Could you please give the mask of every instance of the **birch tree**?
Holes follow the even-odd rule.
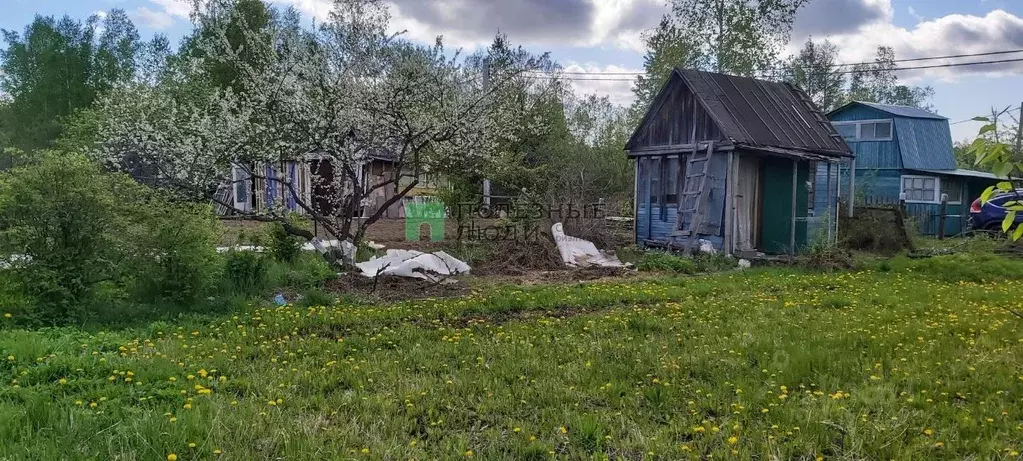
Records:
[[[330,209],[323,210],[308,201],[287,178],[278,178],[295,199],[297,205],[335,239],[359,241],[367,228],[416,187],[425,165],[438,165],[448,168],[473,168],[497,150],[497,139],[507,139],[512,114],[495,97],[510,79],[534,66],[530,61],[493,75],[486,89],[481,75],[443,47],[440,39],[432,46],[418,45],[388,31],[389,10],[378,0],[336,0],[328,20],[310,31],[298,26],[295,12],[274,13],[278,19],[259,31],[244,26],[228,29],[228,25],[246,21],[225,0],[198,3],[192,19],[206,32],[197,37],[201,58],[185,59],[174,76],[158,85],[138,84],[121,88],[103,99],[105,118],[97,154],[112,165],[161,187],[172,188],[187,196],[217,201],[216,190],[231,182],[231,165],[247,168],[251,178],[268,179],[251,166],[319,158],[333,165],[334,178],[318,178],[320,190],[329,190]],[[183,91],[209,66],[207,60],[216,60],[218,70],[236,75],[231,86],[207,86],[194,91]],[[393,158],[394,172],[381,182],[369,184],[360,171],[366,161],[382,152]],[[394,193],[374,214],[360,218],[361,203],[368,193],[389,187]],[[271,209],[257,214],[235,209],[241,215],[288,223],[286,214]],[[298,235],[313,237],[292,227],[288,229]]]
[[[826,113],[838,107],[844,98],[845,74],[838,72],[836,66],[837,47],[827,40],[816,44],[812,39],[808,39],[801,51],[788,59],[785,66],[785,80],[802,89],[807,95],[820,109]]]
[[[638,99],[638,107],[642,111],[656,95],[674,67],[685,67],[751,77],[773,68],[781,51],[788,42],[796,13],[808,0],[670,0],[671,12],[665,15],[658,26],[646,35],[647,52],[644,58],[645,75],[639,77],[634,91]]]

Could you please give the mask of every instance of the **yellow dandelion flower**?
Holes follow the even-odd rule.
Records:
[[[732,436],[727,439],[727,442],[732,445],[736,444],[738,441],[739,440],[737,436]]]
[[[178,458],[176,454],[172,453],[167,455],[167,460],[170,461],[176,461]]]

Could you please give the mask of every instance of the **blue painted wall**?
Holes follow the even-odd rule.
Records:
[[[886,168],[902,168],[901,154],[897,140],[897,126],[893,125],[893,141],[856,141],[847,143],[856,155],[856,168],[867,168],[871,169]],[[831,114],[829,118],[833,121],[848,121],[882,119],[892,119],[893,115],[870,107],[859,105],[852,105],[838,112]]]
[[[956,168],[948,119],[926,118],[912,118],[900,116],[875,108],[859,104],[852,104],[830,114],[829,118],[833,121],[847,121],[881,119],[893,119],[893,141],[854,141],[848,143],[857,155],[857,168],[875,169],[880,168],[951,169]]]
[[[638,169],[636,227],[637,243],[653,242],[681,247],[688,243],[688,237],[672,235],[676,221],[677,205],[673,204],[667,206],[664,219],[661,219],[661,207],[652,201],[650,195],[650,179],[654,174],[661,175],[656,162],[650,162],[651,157],[638,157],[635,164]],[[719,250],[723,247],[725,202],[726,197],[727,153],[717,153],[712,157],[709,178],[711,188],[708,198],[706,221],[703,230],[713,229],[713,233],[700,233],[697,238],[708,240]],[[798,203],[797,215],[801,222],[797,226],[797,244],[799,248],[805,247],[817,223],[811,218],[807,218],[808,206],[805,188],[801,190],[802,198]],[[815,217],[826,218],[827,198],[824,193],[827,186],[827,175],[826,164],[819,162],[815,181],[819,192],[815,197]],[[791,187],[787,186],[781,190],[764,190],[766,194],[776,193],[781,195],[786,203],[791,202]],[[833,191],[832,201],[837,200],[838,176],[837,166],[833,166],[831,187]],[[807,176],[803,165],[801,184],[805,183]],[[823,227],[821,231],[826,233],[827,228]],[[805,220],[806,226],[800,224]],[[785,222],[789,219],[786,213]]]
[[[649,161],[650,157],[637,157],[637,166],[639,170],[637,190],[638,194],[636,219],[637,231],[637,241],[641,243],[647,240],[679,246],[685,245],[688,241],[688,237],[672,236],[677,216],[677,205],[673,204],[667,206],[664,219],[661,219],[661,209],[658,204],[652,203],[649,191],[651,175],[660,175],[660,171],[655,168],[657,164]],[[708,199],[706,221],[703,227],[716,229],[716,233],[708,235],[700,234],[698,238],[711,241],[718,250],[723,245],[723,225],[727,163],[727,154],[718,153],[712,157],[708,180],[712,183]]]

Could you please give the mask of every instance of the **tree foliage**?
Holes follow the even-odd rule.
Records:
[[[1018,186],[1023,182],[1023,125],[1021,121],[1023,110],[1018,117],[1008,107],[1002,110],[993,110],[990,117],[975,117],[973,120],[985,123],[978,131],[978,135],[966,150],[966,155],[973,158],[976,164],[987,169],[1005,180],[986,189],[979,198],[983,202],[998,194],[1011,194],[1015,196],[1001,205],[1009,211],[1002,222],[1002,231],[1010,235],[1013,240],[1019,240],[1023,235],[1023,224],[1015,224],[1017,213],[1023,213],[1023,194]]]
[[[896,72],[898,67],[895,61],[895,53],[891,47],[882,46],[877,48],[877,54],[873,64],[859,64],[852,68],[847,96],[847,100],[874,102],[884,104],[909,106],[930,110],[931,106],[929,100],[934,96],[934,90],[929,86],[919,87],[900,84]]]
[[[500,147],[503,140],[517,138],[509,132],[516,124],[514,114],[498,98],[507,84],[524,70],[536,67],[534,61],[513,62],[493,73],[486,88],[479,73],[456,54],[447,53],[439,39],[434,46],[420,46],[388,32],[389,13],[384,5],[374,0],[337,0],[328,20],[311,31],[298,27],[294,13],[276,14],[266,27],[233,27],[246,21],[232,1],[208,2],[194,13],[198,31],[191,45],[200,59],[186,59],[171,72],[176,77],[155,86],[144,82],[116,89],[100,101],[101,145],[95,155],[151,185],[171,188],[192,199],[216,200],[216,190],[231,182],[230,168],[304,160],[313,156],[333,164],[334,177],[321,179],[334,193],[328,210],[319,209],[294,192],[296,185],[283,180],[306,213],[336,238],[359,240],[367,227],[418,184],[418,177],[426,167],[472,169]],[[362,163],[379,154],[393,158],[394,173],[383,181],[370,185],[360,171]],[[377,213],[357,220],[366,193],[389,187],[394,193]],[[260,179],[262,173],[249,168],[250,177]],[[207,82],[229,81],[230,85],[203,85]]]
[[[0,260],[5,261],[4,277],[15,285],[3,285],[0,295],[22,300],[20,308],[24,315],[42,323],[57,324],[81,321],[131,292],[140,300],[190,302],[207,295],[215,279],[219,266],[215,251],[218,228],[209,208],[171,201],[123,175],[102,172],[96,164],[81,156],[63,152],[46,152],[25,164],[0,173]]]
[[[13,146],[23,150],[47,148],[61,132],[61,119],[70,115],[77,109],[88,107],[98,95],[134,75],[136,54],[141,46],[138,32],[124,11],[116,9],[103,16],[93,15],[85,23],[66,17],[60,19],[38,16],[22,33],[6,30],[1,31],[7,48],[0,52],[0,90],[10,98],[6,104],[0,104],[0,147]]]
[[[808,39],[804,46],[798,53],[787,60],[784,67],[784,79],[803,90],[812,101],[825,113],[838,107],[845,97],[845,75],[836,71],[836,57],[839,49],[833,44],[826,40],[820,43],[815,43],[812,39]]]
[[[788,42],[796,12],[805,4],[807,0],[671,0],[671,12],[665,15],[658,26],[645,37],[647,52],[644,58],[645,75],[638,78],[635,90],[639,107],[646,107],[659,90],[674,67],[686,67],[744,76],[754,76],[768,71],[776,66],[778,56]]]

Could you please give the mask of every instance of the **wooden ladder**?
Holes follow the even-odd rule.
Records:
[[[709,195],[708,181],[711,159],[714,149],[714,142],[710,141],[705,151],[701,152],[698,146],[694,148],[687,161],[684,189],[679,201],[679,206],[673,235],[690,237],[684,249],[684,255],[690,255],[706,215],[706,205]]]

